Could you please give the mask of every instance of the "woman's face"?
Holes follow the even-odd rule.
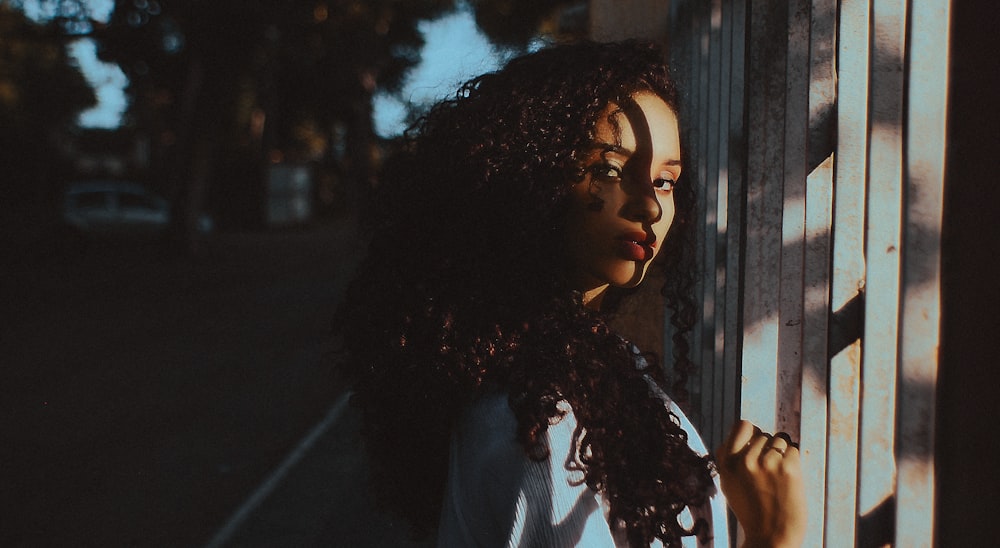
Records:
[[[586,177],[572,188],[568,224],[568,246],[572,266],[571,281],[583,292],[585,305],[597,308],[608,286],[633,287],[641,282],[650,264],[659,251],[674,217],[673,185],[681,173],[678,121],[672,109],[656,95],[647,92],[637,94],[623,104],[610,104],[599,118],[595,128],[595,141],[585,155]]]

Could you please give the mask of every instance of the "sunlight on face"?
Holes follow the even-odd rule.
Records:
[[[659,97],[649,92],[636,94],[622,105],[611,103],[596,123],[593,147],[586,158],[587,174],[584,180],[574,186],[568,222],[568,246],[574,270],[571,278],[589,306],[597,308],[608,286],[633,287],[641,282],[649,266],[661,248],[674,216],[673,186],[681,174],[678,120],[672,109]]]

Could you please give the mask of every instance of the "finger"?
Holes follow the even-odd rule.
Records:
[[[783,477],[785,482],[801,483],[803,475],[801,459],[801,455],[797,448],[790,447],[772,470],[780,473],[780,476]]]
[[[761,466],[768,469],[772,469],[779,465],[789,447],[787,440],[783,437],[776,435],[769,439],[763,448],[760,457],[760,462]]]
[[[770,435],[762,432],[758,429],[755,429],[755,434],[748,444],[745,449],[744,458],[746,462],[754,462],[758,461],[764,448],[769,444],[772,439]]]
[[[789,446],[786,450],[784,456],[783,461],[785,465],[799,465],[801,458],[801,454],[799,448],[796,446]]]
[[[787,436],[783,436],[779,434],[776,434],[769,440],[764,449],[764,451],[773,451],[783,455],[790,446]]]
[[[798,449],[799,447],[799,443],[793,441],[790,435],[784,432],[780,432],[776,434],[775,433],[775,437],[781,437],[786,441],[788,446]]]
[[[756,427],[749,421],[745,420],[741,420],[732,427],[728,438],[719,449],[717,453],[721,457],[726,457],[737,454],[747,446],[755,433]]]
[[[799,446],[792,441],[791,437],[788,433],[784,432],[778,432],[774,434],[774,438],[780,438],[784,439],[788,446]]]

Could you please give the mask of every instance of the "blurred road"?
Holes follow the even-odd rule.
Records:
[[[196,257],[175,257],[156,245],[95,245],[53,253],[41,250],[4,258],[0,284],[0,546],[204,546],[328,413],[343,394],[325,360],[332,312],[362,249],[350,220],[295,230],[210,236]],[[364,484],[364,464],[356,449],[356,422],[350,413],[340,413],[267,498],[228,536],[234,546],[381,546],[402,543],[401,532],[371,511]]]

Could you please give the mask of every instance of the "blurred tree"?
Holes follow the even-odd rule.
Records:
[[[194,0],[116,0],[111,21],[94,32],[102,59],[119,63],[129,78],[133,100],[128,123],[149,129],[153,137],[153,170],[162,189],[175,199],[178,241],[190,247],[196,234],[195,221],[212,184],[221,181],[229,202],[260,203],[253,195],[260,188],[266,162],[309,160],[335,165],[343,172],[354,201],[373,183],[373,142],[371,98],[375,88],[397,89],[408,69],[418,62],[423,39],[416,24],[453,8],[454,0],[215,0],[207,3]]]
[[[495,44],[524,50],[531,41],[541,34],[554,37],[558,39],[579,38],[586,35],[586,26],[587,0],[469,0],[474,10],[477,24],[489,38]]]
[[[273,121],[265,138],[300,156],[323,150],[328,164],[341,167],[354,184],[349,200],[355,202],[363,197],[360,193],[374,185],[372,95],[377,88],[394,92],[400,88],[409,69],[419,62],[424,39],[417,26],[420,21],[433,18],[454,7],[453,0],[341,0],[311,4],[306,13],[295,15],[273,30],[277,36],[268,63],[261,67],[269,84],[263,97],[268,112],[284,117]],[[316,145],[309,146],[310,136]]]
[[[95,95],[79,69],[67,55],[64,36],[57,24],[39,25],[26,18],[21,12],[0,1],[0,164],[3,168],[3,175],[0,179],[0,206],[6,221],[16,214],[23,221],[25,216],[35,217],[51,210],[51,198],[55,191],[59,156],[58,147],[71,129],[79,112],[96,104]]]
[[[340,175],[348,192],[340,198],[355,205],[375,182],[373,161],[375,154],[371,99],[376,88],[397,91],[409,69],[419,61],[423,37],[416,27],[419,21],[436,17],[455,7],[455,0],[122,0],[115,0],[113,13],[106,25],[90,20],[83,0],[36,0],[47,6],[65,35],[91,35],[98,43],[101,59],[119,64],[129,79],[132,100],[126,123],[151,135],[151,183],[173,199],[175,227],[173,239],[185,249],[197,244],[197,222],[213,187],[222,204],[239,204],[244,211],[263,205],[261,193],[268,162],[315,161]],[[472,0],[479,26],[497,43],[523,47],[541,30],[558,30],[558,16],[567,5],[581,5],[580,0]]]
[[[105,24],[91,20],[86,0],[34,0],[54,17],[44,30],[47,41],[87,35],[96,39],[103,60],[118,63],[129,78],[132,101],[127,123],[151,137],[151,182],[174,200],[175,240],[186,248],[196,244],[196,224],[213,182],[226,204],[239,203],[244,211],[262,206],[261,190],[267,162],[318,161],[341,176],[348,192],[341,199],[356,203],[374,183],[374,140],[371,100],[374,89],[398,90],[408,70],[419,61],[423,39],[416,24],[455,8],[455,0],[218,0],[115,0],[112,18]],[[585,2],[570,0],[470,0],[479,25],[495,43],[523,48],[539,33],[564,34],[567,6],[585,14]],[[35,99],[57,98],[58,107],[79,110],[68,96],[52,94],[53,89],[67,89],[67,85],[45,87]],[[53,120],[65,115],[67,109],[53,108],[48,111]],[[88,94],[84,81],[78,77],[76,88]],[[0,0],[0,5],[24,3],[17,0]]]

